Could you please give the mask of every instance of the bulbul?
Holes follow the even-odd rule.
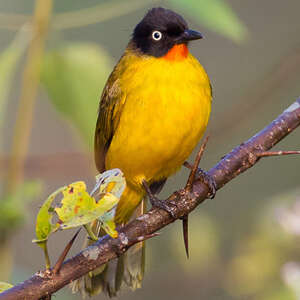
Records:
[[[116,209],[115,222],[119,225],[127,223],[131,217],[143,213],[142,201],[146,195],[147,188],[150,193],[157,194],[161,189],[168,177],[175,173],[189,156],[201,138],[206,128],[211,110],[212,92],[210,83],[207,73],[197,59],[189,52],[188,45],[190,41],[203,38],[200,32],[189,29],[186,21],[178,14],[168,9],[158,7],[150,10],[136,26],[133,32],[132,37],[125,51],[109,77],[101,97],[95,135],[95,158],[97,169],[101,172],[115,168],[121,169],[125,176],[127,186]],[[144,242],[133,247],[124,255],[117,260],[111,262],[96,272],[90,274],[84,280],[85,290],[91,295],[104,291],[113,297],[124,283],[133,289],[140,287],[144,271]],[[164,208],[163,202],[152,196],[152,204]]]

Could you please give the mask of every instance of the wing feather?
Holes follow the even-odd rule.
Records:
[[[99,106],[99,110],[95,133],[94,146],[95,160],[97,168],[99,172],[103,172],[105,169],[105,156],[112,140],[117,127],[119,123],[120,117],[125,100],[125,94],[122,90],[120,84],[119,76],[120,76],[118,68],[115,68],[109,77],[107,82],[102,93],[100,102]]]

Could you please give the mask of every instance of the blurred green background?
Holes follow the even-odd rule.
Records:
[[[143,0],[54,0],[0,1],[0,246],[0,281],[8,281],[15,284],[25,279],[44,266],[42,251],[32,241],[36,214],[45,197],[59,187],[77,180],[84,180],[92,186],[96,172],[93,161],[92,146],[99,98],[107,77],[123,52],[134,27],[149,8],[156,6],[171,8],[183,15],[193,29],[200,30],[206,38],[191,44],[191,50],[205,67],[212,81],[214,98],[213,109],[208,131],[211,137],[201,165],[205,169],[212,167],[223,155],[261,129],[293,102],[300,94],[300,1],[258,0],[171,0],[165,1]],[[300,217],[299,156],[267,158],[220,190],[213,201],[206,201],[190,216],[190,260],[185,258],[180,221],[162,231],[160,236],[147,242],[147,270],[143,288],[133,293],[126,291],[119,296],[123,299],[223,299],[275,300],[300,299]],[[50,256],[54,262],[74,232],[57,233],[49,242]],[[184,185],[189,172],[183,170],[170,179],[160,197],[163,198]],[[277,149],[293,150],[300,149],[299,134],[297,130],[278,145]],[[58,293],[56,299],[81,299],[66,288]],[[71,254],[78,252],[82,242],[78,240]],[[39,22],[31,23],[34,14],[39,17]],[[36,39],[32,39],[33,32],[37,33]],[[44,21],[50,19],[49,26]]]

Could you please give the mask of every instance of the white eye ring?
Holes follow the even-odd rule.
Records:
[[[162,37],[162,33],[159,31],[153,31],[152,36],[152,37],[155,41],[159,41]]]

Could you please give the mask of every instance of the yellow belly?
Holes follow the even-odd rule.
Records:
[[[169,176],[175,172],[189,156],[203,134],[208,122],[211,106],[211,91],[208,77],[205,71],[195,58],[190,53],[186,59],[179,61],[168,61],[162,58],[147,58],[132,56],[127,57],[123,65],[126,69],[120,83],[125,95],[125,103],[121,115],[119,124],[106,155],[106,169],[119,168],[124,172],[127,183],[140,191],[143,179],[150,183]]]

